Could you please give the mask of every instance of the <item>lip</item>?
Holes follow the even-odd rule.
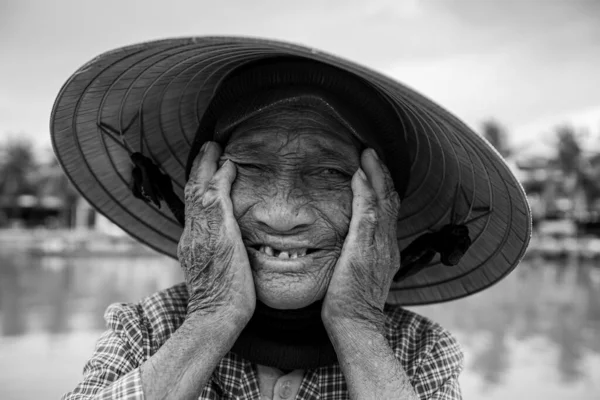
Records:
[[[314,260],[314,254],[317,254],[324,250],[317,249],[313,252],[305,255],[305,256],[293,259],[291,258],[281,258],[273,256],[270,256],[260,251],[254,247],[247,246],[247,251],[251,259],[255,261],[257,265],[253,265],[254,269],[259,269],[265,267],[269,269],[277,270],[282,272],[287,271],[303,270],[313,264]],[[287,247],[287,249],[282,247],[278,249],[285,251],[288,249],[301,248],[301,245],[294,244]]]
[[[247,248],[250,257],[255,261],[254,269],[261,269],[265,267],[268,269],[272,269],[280,271],[301,270],[312,263],[312,258],[309,254],[300,258],[291,259],[291,258],[284,259],[273,256],[270,256],[252,247]]]
[[[324,249],[318,247],[306,237],[280,237],[267,235],[262,237],[254,238],[255,239],[244,243],[247,249],[254,250],[260,253],[259,249],[263,246],[269,246],[274,250],[279,252],[284,251],[288,252],[299,249],[307,249],[307,254],[303,257],[306,257],[313,253],[323,250]]]

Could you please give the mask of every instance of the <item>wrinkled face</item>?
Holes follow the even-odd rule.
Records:
[[[352,201],[351,178],[359,166],[360,145],[344,127],[334,119],[315,110],[281,108],[257,116],[237,127],[224,150],[223,157],[233,160],[237,167],[237,176],[231,191],[234,210],[250,259],[258,299],[272,308],[289,309],[304,307],[324,297],[336,262],[339,256],[350,222]]]

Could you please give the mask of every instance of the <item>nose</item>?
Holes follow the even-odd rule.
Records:
[[[316,222],[316,213],[312,208],[307,206],[307,202],[300,199],[294,199],[290,196],[282,196],[280,195],[270,199],[267,199],[253,207],[253,216],[255,220],[267,233],[278,234],[294,234],[302,231],[308,228]]]

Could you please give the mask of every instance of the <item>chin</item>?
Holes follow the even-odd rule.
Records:
[[[257,299],[271,308],[284,310],[287,309],[297,309],[306,307],[315,302],[324,299],[325,291],[320,288],[314,287],[314,281],[311,280],[310,284],[297,282],[293,283],[289,282],[274,282],[271,280],[265,282],[255,276],[255,286]]]
[[[282,260],[272,257],[268,257],[260,254],[256,251],[249,251],[249,257],[252,269],[257,300],[274,309],[299,309],[323,299],[326,293],[331,275],[333,264],[321,261],[317,262],[311,257],[301,258],[295,260]]]

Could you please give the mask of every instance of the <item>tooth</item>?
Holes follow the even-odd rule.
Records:
[[[281,251],[278,256],[280,258],[285,259],[289,258],[289,253],[286,251]]]
[[[273,249],[269,246],[264,246],[265,248],[265,253],[270,256],[273,256]]]
[[[261,245],[259,249],[259,252],[264,253],[265,253],[265,246],[263,245]]]
[[[300,249],[299,253],[299,257],[300,255],[301,257],[306,255],[307,249],[303,248],[304,249]]]
[[[291,259],[295,259],[298,258],[298,253],[294,252],[295,253],[291,253],[290,257]]]

